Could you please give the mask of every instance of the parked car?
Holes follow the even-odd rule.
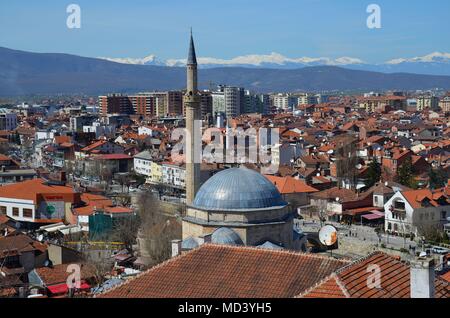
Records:
[[[450,250],[448,249],[437,246],[435,246],[431,249],[434,254],[444,255],[448,253],[449,253]]]

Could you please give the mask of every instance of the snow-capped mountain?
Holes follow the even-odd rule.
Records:
[[[397,65],[403,63],[450,63],[450,53],[445,53],[435,52],[424,56],[411,58],[400,58],[391,60],[386,62],[386,64],[393,65]]]
[[[336,59],[332,59],[324,57],[316,58],[307,57],[295,58],[289,58],[278,53],[273,52],[268,55],[250,55],[240,56],[230,59],[221,59],[209,57],[202,57],[198,58],[199,65],[204,68],[209,67],[237,66],[242,67],[257,67],[280,68],[296,68],[308,66],[327,65],[338,66],[358,64],[363,64],[364,62],[359,59],[348,57],[343,57]],[[185,65],[186,61],[185,59],[170,59],[165,62],[169,66],[181,66]]]
[[[436,75],[450,75],[450,53],[445,53],[435,52],[427,55],[410,58],[398,58],[390,60],[380,64],[369,64],[358,58],[352,57],[342,57],[334,59],[326,57],[307,57],[291,58],[275,52],[270,54],[262,55],[253,54],[235,57],[230,59],[222,59],[211,57],[199,57],[197,60],[201,68],[230,67],[264,68],[287,69],[293,69],[311,66],[339,66],[359,70],[375,71],[391,73],[403,72]],[[169,59],[165,60],[159,59],[153,54],[143,58],[114,58],[100,57],[106,60],[124,64],[149,65],[176,67],[183,67],[186,63],[186,59]]]
[[[244,67],[258,67],[281,68],[296,68],[308,66],[326,65],[331,66],[340,66],[365,64],[362,60],[350,57],[343,57],[335,59],[331,59],[326,57],[313,58],[309,57],[290,58],[274,52],[267,55],[246,55],[228,59],[222,59],[210,57],[202,57],[196,58],[201,68],[205,68],[231,66]],[[186,66],[186,59],[168,59],[164,61],[159,59],[154,55],[150,55],[144,58],[116,58],[98,57],[106,60],[124,64],[149,65],[182,66]]]
[[[143,65],[152,65],[165,66],[166,64],[165,62],[158,59],[156,55],[149,55],[143,58],[117,58],[99,57],[99,59],[102,59],[107,60],[113,62],[124,64]]]

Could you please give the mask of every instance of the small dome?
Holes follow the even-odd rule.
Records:
[[[236,232],[229,228],[222,227],[217,229],[212,233],[212,243],[216,244],[227,245],[244,245],[244,244],[240,237]]]
[[[288,205],[283,199],[277,188],[266,178],[258,172],[245,168],[234,168],[221,171],[206,181],[199,190],[192,205],[195,208],[206,210],[235,210],[258,209],[281,207]]]
[[[182,241],[182,249],[185,250],[189,250],[194,249],[198,247],[199,247],[199,245],[196,239],[191,236]]]
[[[275,244],[269,241],[266,241],[265,243],[258,246],[257,247],[265,249],[277,250],[281,250],[285,249],[281,246]]]

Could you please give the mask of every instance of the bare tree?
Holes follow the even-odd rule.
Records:
[[[418,226],[418,231],[420,236],[422,236],[425,240],[425,241],[437,243],[447,243],[449,242],[449,238],[448,236],[442,227],[436,224],[431,225],[430,224],[426,225],[422,225]]]
[[[181,228],[178,220],[174,217],[162,213],[158,200],[150,193],[142,193],[138,199],[138,211],[141,226],[139,235],[143,243],[145,250],[143,252],[149,256],[154,264],[157,264],[171,257],[171,240],[176,239],[181,237]]]
[[[114,199],[116,204],[122,206],[129,206],[131,203],[131,196],[127,194],[120,194],[116,196],[115,197]]]
[[[121,219],[115,224],[113,237],[120,242],[124,243],[126,248],[130,251],[132,251],[132,247],[136,242],[137,237],[140,223],[139,216],[128,216],[130,217],[125,217]]]

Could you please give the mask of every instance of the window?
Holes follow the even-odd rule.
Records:
[[[23,217],[30,218],[34,217],[33,216],[33,214],[32,209],[23,209]]]
[[[446,220],[447,216],[447,212],[445,211],[441,211],[441,219]]]
[[[3,206],[0,206],[0,215],[6,215],[7,213],[7,207]]]
[[[18,217],[19,215],[19,208],[13,207],[12,210],[12,215]]]

